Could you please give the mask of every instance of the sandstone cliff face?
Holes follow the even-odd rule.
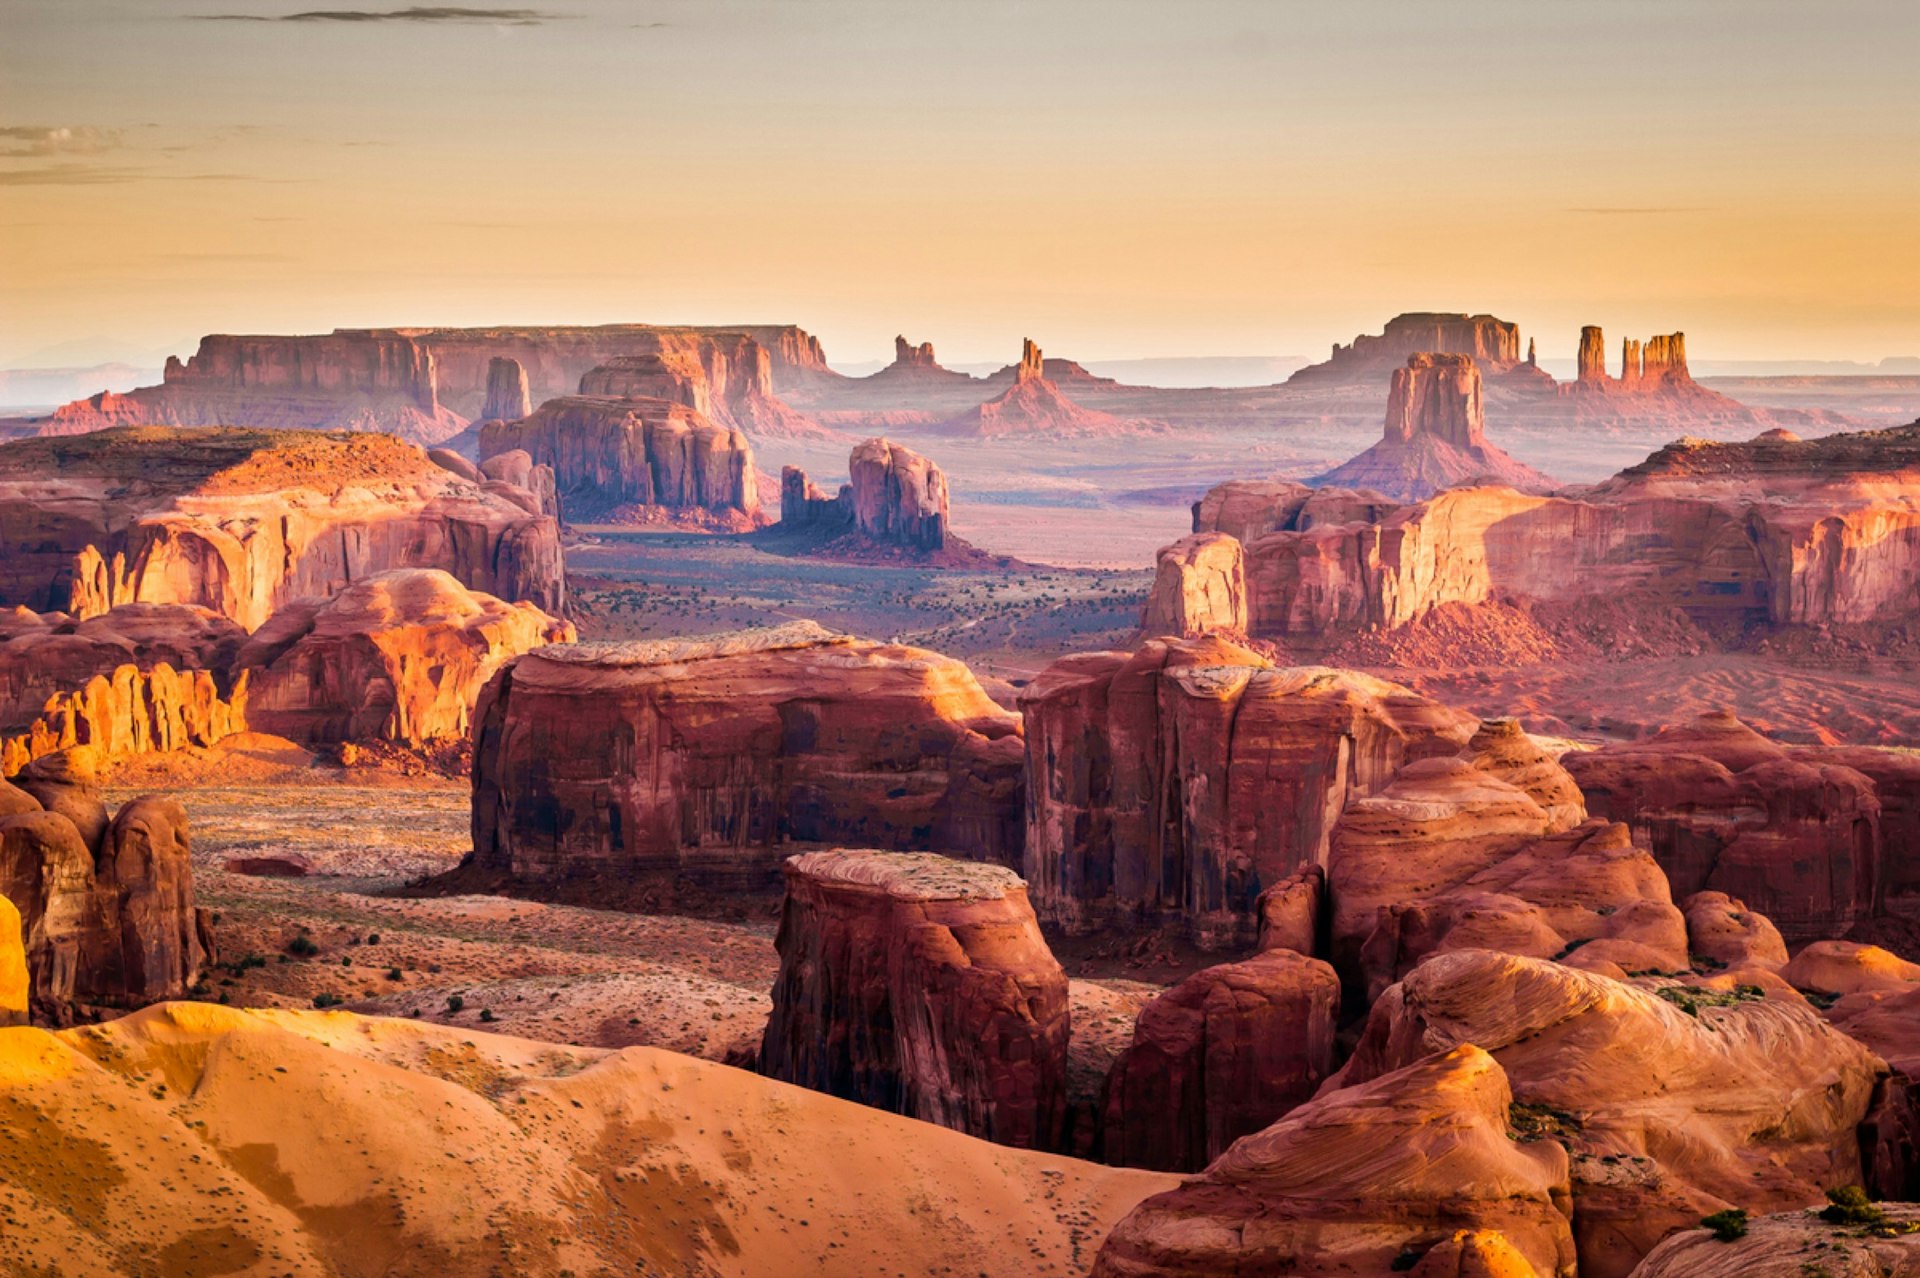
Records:
[[[1498,1062],[1478,1048],[1464,1044],[1358,1086],[1325,1093],[1268,1128],[1237,1142],[1203,1174],[1144,1202],[1111,1233],[1094,1268],[1095,1278],[1211,1278],[1221,1274],[1320,1277],[1400,1271],[1457,1230],[1501,1236],[1475,1246],[1520,1253],[1532,1275],[1572,1275],[1568,1153],[1553,1141],[1517,1143],[1508,1135],[1512,1092]]]
[[[190,361],[169,360],[163,385],[75,402],[57,411],[44,433],[71,434],[123,425],[213,426],[237,422],[268,428],[383,431],[429,445],[457,435],[471,419],[514,420],[527,412],[494,411],[571,394],[587,371],[620,357],[654,355],[699,367],[714,397],[710,414],[723,425],[770,435],[818,435],[825,432],[777,398],[776,377],[795,387],[830,374],[816,338],[790,326],[682,327],[621,324],[607,326],[344,330],[313,336],[204,337]],[[520,366],[525,392],[502,380],[500,402],[491,403],[495,359]]]
[[[1331,829],[1350,799],[1377,791],[1408,761],[1456,752],[1473,731],[1474,720],[1394,685],[1351,672],[1314,668],[1281,669],[1249,650],[1218,639],[1149,641],[1136,653],[1083,654],[1056,661],[1022,692],[1028,759],[1026,876],[1041,917],[1075,932],[1123,922],[1180,924],[1201,944],[1241,945],[1254,941],[1260,892],[1306,865],[1324,861]]]
[[[1732,1204],[1760,1213],[1817,1203],[1828,1186],[1859,1183],[1862,1169],[1856,1129],[1867,1113],[1882,1066],[1864,1047],[1830,1028],[1805,1006],[1775,999],[1729,999],[1731,1006],[1698,1005],[1692,1014],[1650,990],[1544,960],[1467,950],[1430,958],[1375,1004],[1355,1054],[1321,1095],[1327,1102],[1355,1083],[1377,1088],[1397,1071],[1440,1052],[1486,1049],[1511,1081],[1514,1100],[1550,1116],[1572,1156],[1572,1213],[1582,1278],[1623,1278],[1667,1234]]]
[[[1404,500],[1420,500],[1439,490],[1469,481],[1498,483],[1530,492],[1553,488],[1553,480],[1486,442],[1481,372],[1471,356],[1423,353],[1410,356],[1406,366],[1393,371],[1384,436],[1378,444],[1312,482],[1332,487],[1361,489]]]
[[[1607,376],[1605,366],[1605,341],[1602,329],[1596,326],[1584,326],[1581,330],[1578,347],[1576,380],[1588,384],[1604,382]]]
[[[1415,354],[1430,353],[1470,356],[1479,366],[1501,372],[1520,362],[1519,326],[1488,315],[1433,313],[1408,313],[1389,320],[1381,336],[1360,335],[1349,345],[1334,344],[1330,360],[1297,371],[1289,379],[1288,385],[1354,384],[1375,387]]]
[[[0,896],[0,1029],[28,1024],[31,988],[31,980],[26,961],[21,917],[16,907],[4,896]]]
[[[835,496],[828,496],[797,467],[783,468],[781,526],[784,531],[808,533],[826,541],[844,536],[873,549],[895,548],[917,556],[934,556],[947,549],[966,550],[965,544],[949,535],[950,497],[945,474],[934,462],[888,439],[877,437],[858,443],[849,457],[850,482]]]
[[[1012,866],[1021,861],[1021,720],[993,704],[963,664],[919,649],[833,636],[809,622],[786,627],[701,640],[567,645],[537,649],[507,664],[482,694],[475,721],[473,829],[475,863],[483,870],[532,880],[607,879],[618,883],[664,872],[718,885],[765,884],[788,842],[845,842],[892,849],[947,849]]]
[[[79,621],[63,613],[37,613],[22,607],[0,614],[0,729],[21,726],[39,714],[50,697],[80,688],[97,675],[109,675],[125,664],[148,670],[163,663],[177,670],[225,671],[247,634],[230,620],[202,607],[160,604],[127,604],[99,616]]]
[[[691,352],[666,351],[661,353],[617,358],[596,367],[582,376],[578,392],[583,397],[627,399],[658,399],[683,405],[708,418],[714,417],[714,401],[705,368]]]
[[[483,687],[505,661],[547,643],[570,643],[577,637],[572,624],[552,617],[528,603],[512,604],[468,590],[448,574],[436,570],[400,569],[367,578],[328,598],[293,601],[251,637],[234,662],[248,677],[246,710],[252,728],[314,744],[379,739],[416,747],[469,736],[471,712]]]
[[[20,732],[0,736],[0,769],[10,776],[35,760],[78,746],[91,747],[104,760],[210,745],[247,729],[248,686],[244,675],[231,681],[225,675],[205,670],[178,671],[163,661],[146,670],[130,662],[88,679],[77,688],[49,696],[42,709]]]
[[[42,809],[39,801],[10,786],[5,796],[9,814],[0,818],[0,897],[10,902],[20,917],[34,1019],[63,1025],[90,1008],[128,1008],[186,995],[213,956],[205,913],[195,908],[186,814],[176,802],[152,797],[135,798],[94,832],[92,846],[68,815]]]
[[[1069,1013],[1067,980],[1042,938],[1021,881],[1008,869],[929,855],[837,850],[796,855],[785,863],[787,893],[777,943],[782,961],[758,1065],[762,1074],[1026,1149],[1058,1147],[1065,1115]]]
[[[1288,950],[1274,948],[1245,961],[1206,968],[1154,999],[1139,1016],[1130,1046],[1107,1077],[1100,1139],[1105,1162],[1171,1171],[1200,1171],[1240,1138],[1262,1130],[1311,1097],[1334,1067],[1335,1023],[1340,1000],[1338,979],[1328,964]]]
[[[495,357],[489,360],[485,398],[479,414],[479,420],[517,420],[531,413],[532,405],[526,371],[516,359]]]
[[[690,408],[662,400],[573,397],[547,401],[529,417],[513,422],[490,423],[481,429],[480,450],[483,461],[517,449],[552,470],[560,502],[576,517],[599,516],[626,506],[659,507],[674,511],[702,511],[752,524],[759,512],[758,483],[751,446],[743,433],[718,426]]]
[[[66,439],[29,440],[0,447],[0,602],[89,618],[126,603],[195,604],[252,630],[288,599],[332,593],[354,579],[401,565],[442,567],[470,586],[557,612],[564,609],[564,577],[556,522],[434,465],[419,449],[382,436],[224,429],[182,430],[135,428]]]
[[[1146,635],[1193,638],[1216,632],[1245,633],[1247,623],[1244,558],[1241,542],[1218,532],[1194,534],[1162,549],[1157,556],[1156,574],[1142,618],[1142,630]]]
[[[1376,514],[1350,500],[1344,524],[1305,518],[1305,503],[1289,511],[1288,485],[1238,485],[1200,504],[1195,532],[1245,530],[1248,632],[1258,638],[1404,624],[1445,603],[1478,604],[1499,595],[1551,600],[1631,596],[1705,616],[1729,616],[1796,625],[1877,620],[1905,615],[1920,577],[1920,425],[1805,441],[1772,436],[1732,445],[1683,440],[1600,485],[1551,497],[1528,496],[1504,487],[1461,489]]]
[[[1568,757],[1567,764],[1596,814],[1625,823],[1658,860],[1680,896],[1711,890],[1742,898],[1774,922],[1790,945],[1843,934],[1855,923],[1876,914],[1885,897],[1886,860],[1877,787],[1869,777],[1848,767],[1805,759],[1753,732],[1728,713],[1704,716],[1693,726],[1668,730],[1645,742],[1622,744]]]

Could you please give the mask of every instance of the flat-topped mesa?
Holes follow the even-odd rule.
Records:
[[[560,614],[566,603],[557,520],[533,511],[531,495],[473,483],[432,462],[418,447],[378,434],[136,426],[69,438],[24,440],[0,447],[0,603],[89,618],[128,602],[200,605],[251,630],[289,599],[332,594],[351,581],[398,566],[442,567],[468,586]]]
[[[1739,444],[1682,440],[1598,485],[1542,497],[1499,486],[1448,489],[1417,503],[1372,502],[1360,493],[1307,495],[1297,484],[1239,481],[1217,487],[1197,508],[1195,532],[1243,533],[1246,615],[1201,619],[1200,627],[1236,628],[1257,639],[1405,625],[1446,604],[1476,605],[1501,597],[1556,602],[1603,596],[1660,609],[1680,608],[1699,618],[1788,625],[1875,621],[1905,616],[1920,585],[1920,429],[1917,425],[1802,441],[1773,432]]]
[[[785,862],[786,897],[776,943],[781,961],[757,1068],[767,1076],[914,1117],[999,1143],[1029,1148],[1058,1148],[1067,1108],[1068,980],[1043,939],[1019,876],[1004,868],[920,853],[836,850],[794,855]]]
[[[993,704],[964,664],[928,651],[833,635],[810,622],[698,640],[564,645],[536,649],[505,665],[481,696],[474,722],[473,867],[483,874],[558,885],[575,880],[613,884],[679,876],[719,888],[767,886],[790,843],[842,842],[897,849],[935,848],[1010,866],[1020,861],[1023,753],[1020,718]]]
[[[705,371],[696,359],[684,354],[656,353],[615,358],[583,374],[579,387],[580,396],[621,399],[658,399],[687,406],[706,416],[713,416],[713,399]]]
[[[526,416],[533,410],[526,371],[516,359],[494,356],[489,362],[485,400],[480,413],[480,420],[517,420]]]
[[[1486,442],[1482,374],[1472,355],[1421,353],[1409,357],[1405,367],[1393,371],[1383,440],[1358,456],[1308,482],[1333,487],[1363,489],[1406,500],[1417,500],[1464,482],[1500,483],[1525,491],[1552,489],[1553,480]]]
[[[1391,319],[1380,336],[1359,335],[1350,345],[1334,344],[1330,360],[1298,370],[1288,380],[1290,384],[1347,383],[1357,385],[1375,385],[1414,355],[1427,352],[1470,356],[1486,371],[1501,374],[1521,363],[1518,325],[1489,316],[1454,313],[1408,313]]]
[[[574,627],[526,603],[509,604],[483,593],[469,591],[448,574],[436,570],[400,569],[363,579],[330,598],[299,600],[283,608],[251,637],[234,662],[249,677],[247,706],[252,728],[310,743],[380,740],[416,747],[468,737],[471,713],[481,690],[503,662],[538,646],[575,640]]]
[[[743,432],[719,426],[692,408],[663,400],[575,396],[548,401],[522,421],[489,423],[479,432],[482,461],[513,450],[524,451],[536,464],[551,466],[560,501],[572,518],[622,517],[656,507],[670,514],[712,518],[729,527],[750,528],[762,523],[752,446]]]
[[[816,339],[790,326],[687,327],[619,324],[600,326],[511,326],[469,329],[410,328],[345,330],[310,336],[207,336],[189,361],[169,360],[163,384],[71,403],[53,414],[42,433],[78,433],[120,424],[218,425],[236,422],[267,428],[380,430],[430,445],[459,433],[472,420],[511,420],[526,415],[507,400],[493,403],[495,359],[513,360],[527,379],[526,405],[573,393],[584,373],[617,357],[653,354],[687,359],[702,369],[714,396],[708,413],[723,425],[772,435],[821,435],[823,430],[777,398],[775,382],[798,387],[830,377]]]
[[[39,787],[52,806],[18,788],[0,782],[0,898],[10,902],[19,915],[33,1019],[44,1024],[67,1024],[105,1009],[127,1010],[161,1000],[185,998],[214,956],[207,913],[195,906],[187,817],[178,802],[150,796],[129,800],[110,821],[104,804],[89,791],[63,795],[74,786]],[[68,813],[85,816],[85,830]]]
[[[1350,799],[1375,792],[1408,761],[1459,751],[1477,721],[1390,683],[1350,671],[1280,667],[1249,650],[1218,638],[1149,641],[1134,653],[1095,653],[1062,658],[1036,677],[1020,696],[1027,730],[1027,822],[1025,874],[1041,917],[1074,933],[1112,925],[1179,926],[1204,947],[1248,946],[1257,938],[1259,894],[1305,866],[1324,862],[1333,825]]]

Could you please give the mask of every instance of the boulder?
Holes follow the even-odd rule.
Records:
[[[792,856],[785,864],[787,894],[777,941],[781,964],[758,1064],[762,1074],[1006,1144],[1028,1148],[1056,1148],[1064,1131],[1069,1013],[1067,979],[1041,936],[1022,883],[1010,869],[922,854],[836,850]]]
[[[1199,1171],[1235,1141],[1263,1129],[1311,1097],[1334,1067],[1335,1020],[1340,1001],[1339,982],[1329,965],[1290,950],[1272,948],[1248,960],[1205,968],[1153,1000],[1138,1016],[1131,1044],[1107,1076],[1101,1137],[1105,1162],[1168,1171]]]
[[[1527,1274],[1571,1278],[1574,1260],[1567,1152],[1553,1141],[1516,1142],[1508,1132],[1513,1095],[1499,1063],[1478,1047],[1460,1045],[1358,1086],[1325,1093],[1259,1133],[1241,1139],[1200,1175],[1168,1192],[1149,1198],[1119,1224],[1103,1245],[1093,1271],[1095,1278],[1211,1278],[1225,1274],[1325,1278],[1405,1270],[1463,1230],[1497,1234],[1528,1263]]]
[[[1740,993],[1710,996],[1675,985],[1663,992],[1539,959],[1465,949],[1434,956],[1375,1003],[1353,1057],[1327,1085],[1324,1100],[1355,1084],[1376,1086],[1394,1071],[1470,1042],[1494,1055],[1511,1084],[1517,1119],[1551,1134],[1572,1153],[1573,1216],[1582,1278],[1623,1278],[1666,1235],[1724,1207],[1779,1211],[1819,1201],[1825,1189],[1862,1181],[1859,1131],[1885,1067],[1867,1049],[1829,1027],[1804,1004]]]
[[[789,842],[845,842],[899,850],[934,848],[1017,866],[1023,833],[1021,720],[992,702],[963,663],[920,649],[835,636],[811,622],[694,640],[559,645],[535,649],[506,664],[481,695],[474,734],[473,863],[484,871],[532,881],[684,875],[722,888],[770,883]]]
[[[1267,887],[1326,857],[1329,834],[1349,799],[1376,792],[1408,761],[1458,751],[1477,721],[1400,687],[1362,674],[1316,667],[1282,668],[1246,648],[1215,638],[1149,641],[1134,653],[1081,654],[1058,660],[1022,691],[1020,704],[1026,719],[1029,787],[1025,873],[1041,918],[1075,932],[1116,924],[1177,924],[1204,946],[1241,946],[1256,939],[1255,901]]]
[[[1311,864],[1266,889],[1256,898],[1255,909],[1257,924],[1256,949],[1262,952],[1273,949],[1289,949],[1301,954],[1318,956],[1326,953],[1326,874],[1324,866]]]
[[[1763,915],[1721,892],[1698,892],[1685,900],[1683,907],[1686,922],[1688,951],[1696,964],[1703,960],[1736,971],[1745,968],[1779,969],[1787,963],[1787,949],[1778,929]]]
[[[380,739],[414,747],[467,738],[480,691],[505,661],[545,644],[573,642],[575,627],[527,603],[511,604],[464,587],[448,573],[430,569],[399,569],[365,578],[332,597],[292,602],[252,636],[235,661],[248,677],[248,712],[253,729],[313,744]]]

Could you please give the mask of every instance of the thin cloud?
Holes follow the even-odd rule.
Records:
[[[77,186],[127,184],[142,182],[224,182],[289,183],[300,179],[265,179],[246,174],[213,172],[185,174],[164,173],[137,166],[93,166],[81,164],[57,164],[24,169],[0,170],[0,186]]]
[[[0,126],[0,158],[42,158],[59,155],[92,155],[116,149],[122,145],[120,133],[116,130],[105,130],[89,126],[32,126]]]
[[[438,6],[415,7],[388,11],[356,10],[312,10],[283,15],[227,14],[195,15],[198,20],[209,21],[331,23],[478,23],[529,26],[556,19],[559,15],[533,9],[490,9]]]

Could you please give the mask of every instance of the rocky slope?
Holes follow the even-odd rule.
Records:
[[[119,1272],[265,1272],[355,1278],[410,1272],[477,1278],[507,1270],[537,1278],[609,1272],[752,1278],[797,1271],[932,1274],[964,1254],[968,1272],[1012,1278],[1043,1270],[1083,1273],[1112,1222],[1172,1178],[1014,1150],[657,1049],[597,1050],[337,1012],[244,1012],[203,1004],[173,1004],[83,1031],[0,1030],[0,1201],[30,1228],[8,1229],[9,1261],[27,1272],[72,1269],[78,1256]]]
[[[720,886],[768,884],[788,842],[831,842],[900,850],[933,850],[1018,865],[1022,840],[1020,719],[992,703],[964,664],[923,650],[832,635],[810,622],[697,640],[563,645],[535,650],[507,664],[484,692],[475,719],[473,859],[476,870],[531,881],[603,880],[616,887],[665,874]]]
[[[1218,639],[1149,641],[1138,652],[1083,654],[1058,660],[1022,691],[1020,704],[1026,719],[1028,792],[1025,873],[1041,918],[1076,932],[1125,923],[1176,924],[1204,945],[1251,943],[1256,929],[1255,900],[1263,890],[1308,864],[1324,861],[1329,834],[1349,800],[1378,791],[1408,761],[1456,752],[1474,730],[1472,719],[1391,684],[1347,671],[1279,667],[1250,650]]]
[[[1557,485],[1549,477],[1509,456],[1486,439],[1481,371],[1471,356],[1423,353],[1410,356],[1405,367],[1392,371],[1384,437],[1368,450],[1312,480],[1314,484],[1363,490],[1403,501],[1419,501],[1441,490],[1467,483],[1498,484],[1529,492],[1548,491]]]
[[[999,395],[933,427],[939,434],[986,439],[1035,436],[1064,438],[1111,434],[1137,425],[1116,416],[1076,404],[1045,373],[1042,352],[1030,339],[1026,341],[1011,385]]]
[[[247,677],[246,712],[251,728],[309,743],[380,740],[416,747],[466,739],[479,693],[504,661],[547,643],[570,643],[577,637],[571,623],[554,618],[529,603],[509,604],[486,594],[469,591],[448,573],[429,569],[398,569],[357,581],[335,596],[292,601],[250,637],[233,662]]]
[[[383,436],[250,430],[129,428],[68,439],[28,440],[0,447],[0,602],[89,618],[126,603],[199,605],[252,630],[288,600],[333,593],[349,581],[400,565],[441,567],[470,587],[556,612],[564,610],[565,588],[556,520],[530,512],[533,500],[475,485],[434,464],[417,448]]]
[[[778,941],[782,963],[757,1067],[766,1075],[1019,1148],[1057,1149],[1064,1131],[1069,1017],[1067,978],[1043,940],[1020,878],[1005,868],[922,854],[838,850],[800,854],[785,862],[786,894]]]

